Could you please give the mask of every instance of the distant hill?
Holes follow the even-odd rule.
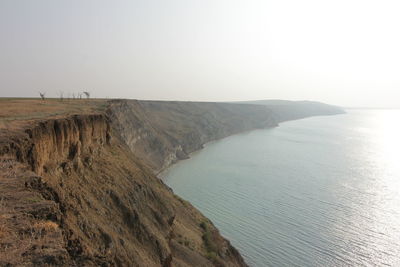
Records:
[[[298,119],[313,116],[330,115],[334,115],[341,114],[345,113],[344,109],[340,107],[319,102],[313,101],[297,101],[281,100],[274,99],[270,100],[261,100],[251,101],[235,102],[242,104],[251,104],[267,106],[274,113],[277,120],[279,122]]]

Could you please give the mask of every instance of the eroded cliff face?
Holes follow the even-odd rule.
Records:
[[[184,123],[168,124],[167,129],[153,123],[157,113],[149,114],[149,110],[128,101],[116,101],[105,113],[70,116],[63,118],[32,122],[16,135],[2,138],[0,145],[0,210],[0,265],[19,266],[57,265],[70,266],[245,266],[242,256],[219,233],[212,223],[187,202],[174,195],[153,173],[198,148],[205,142],[241,130],[228,123],[225,129],[222,119],[216,115],[210,114],[195,120],[186,119],[202,128],[208,126],[200,124],[211,122],[209,132],[197,132]],[[179,134],[171,135],[171,128],[179,126]],[[178,141],[181,135],[184,141]],[[160,117],[160,122],[166,118]]]
[[[272,127],[278,126],[271,110],[264,106],[254,105],[241,105],[225,103],[214,103],[159,101],[116,100],[112,102],[107,112],[107,116],[111,118],[111,123],[132,151],[144,159],[155,172],[159,172],[178,160],[187,158],[191,152],[201,149],[205,143],[238,133],[259,128]]]
[[[83,102],[74,102],[74,108],[50,118],[27,120],[13,121],[13,128],[4,128],[11,120],[2,120],[0,131],[0,266],[44,266],[48,265],[69,266],[246,266],[241,256],[207,219],[189,203],[175,195],[155,174],[180,159],[187,158],[190,153],[201,148],[207,142],[252,129],[276,126],[279,119],[268,107],[259,105],[182,102],[171,102],[115,100],[105,103],[98,100],[91,109],[83,109],[79,115],[72,115]],[[36,103],[36,107],[53,108],[54,103]],[[288,119],[297,117],[297,112],[288,111]],[[68,103],[62,103],[63,107],[68,107]]]
[[[77,115],[61,119],[55,119],[43,121],[36,123],[24,131],[25,135],[20,136],[18,139],[3,144],[1,154],[9,156],[30,165],[32,169],[36,174],[41,175],[58,168],[69,169],[73,167],[77,169],[81,164],[89,161],[100,153],[100,148],[110,141],[111,135],[110,127],[104,114],[94,114],[92,115]],[[57,166],[62,162],[61,166]]]
[[[201,148],[207,142],[252,129],[276,126],[278,121],[313,115],[335,114],[335,110],[327,110],[314,105],[306,110],[290,107],[271,107],[258,105],[210,103],[113,100],[107,103],[97,100],[90,108],[81,109],[82,102],[64,103],[58,104],[69,110],[55,113],[55,102],[43,103],[30,101],[50,114],[51,118],[46,119],[39,113],[27,120],[2,120],[0,131],[0,266],[44,266],[48,265],[69,266],[246,266],[241,256],[207,219],[189,203],[176,196],[155,174],[177,161],[188,157],[190,153]],[[12,122],[13,127],[3,127]],[[24,118],[24,114],[19,114],[17,118]],[[70,114],[80,111],[79,116]]]

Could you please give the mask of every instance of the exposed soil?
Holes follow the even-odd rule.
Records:
[[[168,102],[125,100],[70,100],[0,99],[0,266],[246,266],[240,254],[219,233],[212,223],[188,202],[175,195],[155,174],[180,159],[187,158],[190,153],[201,148],[206,142],[251,129],[276,126],[278,118],[268,107],[258,105],[182,102]],[[317,109],[311,114],[322,115],[331,113]],[[296,118],[296,114],[285,112],[285,119]]]
[[[27,120],[19,119],[18,127],[3,129],[0,141],[0,210],[0,266],[204,266],[246,266],[240,255],[207,219],[187,202],[174,195],[153,173],[152,164],[129,148],[104,112],[90,111],[75,116],[76,108],[67,108],[64,115],[59,115]],[[212,248],[205,243],[205,230],[201,227],[201,223],[207,223],[210,229],[207,235],[211,236]]]

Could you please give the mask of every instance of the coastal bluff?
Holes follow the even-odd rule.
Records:
[[[202,148],[205,143],[249,130],[278,126],[278,122],[307,116],[340,114],[344,112],[339,108],[319,103],[307,103],[308,111],[299,115],[301,109],[290,104],[275,107],[265,104],[122,100],[72,100],[0,99],[0,266],[233,266],[247,266],[240,253],[222,236],[213,224],[188,202],[176,196],[156,175],[178,160],[188,158],[190,153]]]

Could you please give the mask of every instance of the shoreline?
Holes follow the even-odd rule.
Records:
[[[0,150],[0,181],[5,191],[5,207],[22,206],[25,210],[6,209],[2,224],[6,226],[5,241],[13,244],[6,254],[15,256],[8,258],[0,258],[0,263],[22,265],[34,262],[42,263],[47,257],[54,258],[55,264],[62,266],[100,264],[116,264],[115,259],[126,265],[158,266],[163,265],[168,266],[176,262],[190,266],[209,266],[217,262],[230,266],[247,266],[239,252],[222,236],[212,222],[188,202],[173,194],[170,188],[154,173],[164,166],[170,166],[201,151],[205,147],[226,137],[278,126],[273,112],[267,106],[214,103],[122,100],[98,101],[85,100],[89,105],[82,107],[78,101],[9,100],[14,104],[10,105],[8,101],[0,101],[4,117],[12,117],[13,123],[1,131]],[[34,242],[27,236],[20,240],[12,240],[14,234],[29,229],[34,232],[40,231],[41,222],[52,227]],[[318,110],[318,114],[332,113],[330,108]],[[26,247],[30,253],[17,249]],[[27,215],[32,213],[38,214],[35,218]],[[18,218],[17,223],[9,218]],[[106,255],[100,259],[97,255]]]
[[[165,173],[167,173],[170,168],[177,164],[185,161],[191,159],[192,156],[198,153],[199,153],[207,146],[222,140],[230,137],[248,133],[261,130],[261,131],[264,130],[277,128],[282,124],[289,122],[295,121],[312,118],[315,117],[320,117],[333,116],[344,115],[348,113],[340,113],[338,114],[316,115],[307,117],[289,120],[282,121],[278,123],[279,124],[275,126],[262,128],[254,129],[249,130],[237,133],[214,140],[212,140],[206,143],[202,144],[202,147],[199,149],[189,153],[187,158],[181,159],[175,162],[156,173],[156,176],[160,178],[164,183],[165,180]]]

